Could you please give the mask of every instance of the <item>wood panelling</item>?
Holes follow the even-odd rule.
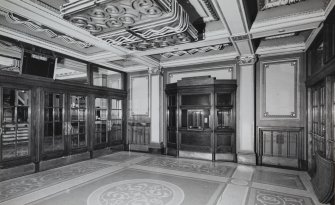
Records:
[[[225,160],[235,160],[236,149],[235,130],[235,100],[236,80],[217,80],[208,76],[201,76],[203,77],[184,78],[176,83],[166,85],[167,103],[167,125],[166,130],[167,142],[167,153],[178,156],[180,152],[192,152],[193,154],[187,157],[198,157],[203,159],[211,156],[211,160],[215,160],[216,153],[224,154],[228,153],[231,157],[219,158]]]
[[[147,145],[150,143],[150,123],[131,122],[128,122],[128,144]]]
[[[305,130],[306,120],[306,89],[305,85],[306,73],[306,68],[303,54],[294,54],[290,55],[285,55],[261,58],[257,64],[256,75],[256,152],[259,164],[265,164],[279,166],[293,167],[303,169],[307,169],[307,133]],[[266,83],[266,70],[268,65],[271,69],[277,69],[277,71],[271,74],[276,83]],[[274,99],[267,102],[269,96]],[[267,92],[268,86],[272,86],[272,88]],[[267,109],[272,111],[266,113]],[[271,64],[276,65],[271,68]]]
[[[258,156],[260,164],[276,165],[280,166],[284,166],[288,167],[293,166],[296,168],[301,168],[301,164],[299,162],[302,158],[304,151],[304,147],[301,146],[303,139],[304,134],[303,132],[303,128],[299,128],[273,127],[265,127],[267,128],[260,127],[258,131]],[[265,157],[268,160],[263,161]],[[291,164],[295,161],[296,163]]]
[[[94,129],[94,122],[96,117],[94,109],[94,101],[95,97],[108,96],[118,99],[125,99],[128,93],[124,90],[112,89],[99,87],[88,85],[84,85],[57,80],[34,76],[7,72],[0,72],[0,88],[9,87],[19,89],[29,89],[31,94],[31,113],[30,122],[31,126],[30,139],[30,147],[29,156],[22,158],[18,158],[4,162],[2,161],[0,166],[5,169],[12,166],[16,166],[32,162],[34,162],[36,171],[39,171],[41,161],[44,161],[46,165],[50,159],[58,158],[61,161],[65,160],[64,163],[70,163],[73,161],[64,159],[70,155],[82,153],[86,153],[87,156],[90,157],[90,153],[94,151],[93,143]],[[44,126],[46,120],[45,115],[49,108],[45,107],[45,93],[60,93],[64,97],[63,112],[62,118],[63,118],[61,131],[64,135],[64,144],[62,148],[54,150],[54,149],[46,151],[44,145],[46,128]],[[71,95],[87,96],[87,105],[85,114],[86,118],[86,126],[85,130],[86,138],[86,145],[76,149],[72,149],[69,127],[70,115],[70,109],[71,105],[70,100]],[[56,113],[55,108],[51,112]],[[117,143],[123,143],[123,139]],[[1,111],[3,106],[0,103]],[[60,166],[63,162],[55,166]],[[48,165],[42,169],[47,169]],[[125,104],[123,108],[127,108]]]
[[[305,85],[306,73],[305,59],[303,54],[293,54],[289,55],[285,55],[268,57],[261,58],[257,64],[256,75],[256,127],[274,126],[305,127],[305,122],[304,120],[306,115],[305,111],[306,103],[305,99],[306,97],[306,89]],[[296,111],[292,110],[291,112],[295,112],[295,116],[292,116],[292,113],[283,113],[283,115],[265,116],[264,115],[266,112],[266,106],[272,106],[272,110],[276,108],[281,106],[281,101],[272,101],[272,105],[266,105],[266,85],[264,81],[264,74],[265,66],[269,64],[285,63],[289,63],[297,62],[293,67],[289,64],[288,65],[289,70],[293,71],[295,67],[296,82],[294,82],[295,87],[292,91],[292,86],[284,85],[285,80],[282,81],[282,86],[281,84],[272,88],[272,92],[276,92],[281,93],[284,98],[286,90],[290,88],[289,92],[292,92],[292,96],[296,97],[297,100],[289,99],[289,104],[292,104],[294,101],[294,105],[289,105],[296,109]],[[281,72],[285,72],[285,65],[284,67]],[[289,77],[293,80],[293,76]],[[288,72],[287,75],[291,75]],[[285,75],[280,75],[283,77]],[[293,85],[293,82],[290,83]],[[280,81],[276,82],[280,83]]]

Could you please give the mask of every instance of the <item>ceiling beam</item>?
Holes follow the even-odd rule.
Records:
[[[254,55],[254,50],[251,41],[251,37],[249,34],[249,30],[248,26],[245,12],[242,0],[212,0],[215,7],[219,15],[222,22],[227,28],[231,36],[231,41],[233,44],[239,55]]]

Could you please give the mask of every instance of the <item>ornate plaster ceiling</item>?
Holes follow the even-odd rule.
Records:
[[[35,45],[91,62],[127,72],[161,66],[167,67],[214,62],[218,61],[249,58],[255,55],[275,55],[283,51],[292,52],[300,52],[306,50],[317,34],[321,24],[335,4],[335,0],[306,0],[293,4],[283,6],[279,4],[274,8],[262,10],[265,0],[238,0],[234,1],[218,0],[76,0],[1,0],[0,9],[0,35]]]

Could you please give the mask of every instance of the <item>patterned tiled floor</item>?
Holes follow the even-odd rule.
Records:
[[[38,205],[47,204],[58,204],[117,205],[132,204],[155,205],[198,205],[212,204],[217,205],[315,205],[319,204],[312,189],[309,176],[304,172],[264,167],[255,167],[222,162],[213,162],[201,160],[195,160],[128,152],[120,152],[114,154],[75,164],[26,176],[6,181],[0,182],[0,205],[5,204],[34,204]]]

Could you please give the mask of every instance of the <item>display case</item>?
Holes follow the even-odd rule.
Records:
[[[232,161],[236,160],[235,147],[235,100],[236,80],[217,80],[208,76],[202,76],[193,78],[184,78],[176,83],[166,85],[167,103],[167,153],[173,155],[184,157],[193,157],[214,160],[225,160]]]

